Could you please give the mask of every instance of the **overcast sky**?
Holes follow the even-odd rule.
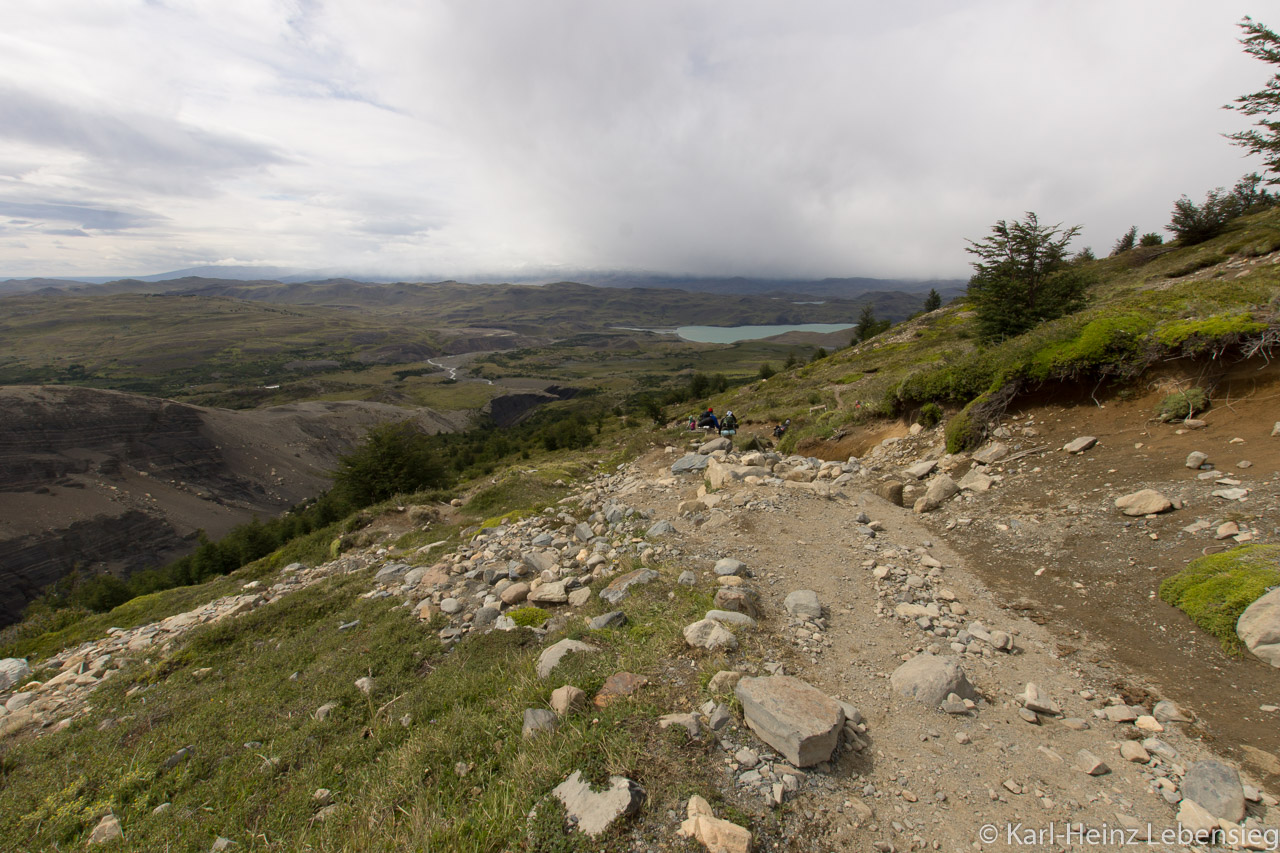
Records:
[[[981,239],[995,220],[1035,211],[1043,221],[1085,225],[1077,244],[1104,254],[1129,225],[1159,232],[1181,193],[1196,199],[1260,166],[1220,136],[1251,123],[1221,105],[1263,86],[1274,70],[1240,51],[1236,22],[1249,13],[1276,27],[1263,8],[1200,0],[812,0],[24,0],[5,0],[0,37],[0,277],[147,274],[206,263],[268,264],[438,278],[512,275],[543,270],[623,269],[707,274],[966,278],[965,238]]]

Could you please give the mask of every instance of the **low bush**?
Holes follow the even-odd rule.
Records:
[[[943,417],[943,412],[940,406],[932,402],[923,405],[920,410],[918,418],[918,422],[923,426],[930,429],[940,423]]]
[[[1193,387],[1166,396],[1159,405],[1156,412],[1158,419],[1164,422],[1174,422],[1187,419],[1207,410],[1210,404],[1209,396],[1202,388]]]

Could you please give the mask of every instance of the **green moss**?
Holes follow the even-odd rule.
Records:
[[[545,623],[550,617],[550,613],[536,606],[524,606],[510,611],[507,615],[511,617],[517,626],[524,627],[536,627]]]
[[[1193,352],[1207,349],[1220,342],[1229,342],[1242,336],[1259,333],[1267,328],[1267,324],[1254,320],[1252,314],[1246,313],[1218,314],[1202,319],[1177,320],[1163,324],[1155,331],[1155,339],[1168,348],[1182,347]]]
[[[959,453],[977,446],[982,437],[981,431],[975,424],[971,416],[971,410],[975,404],[971,403],[960,412],[951,418],[945,429],[946,447],[948,453]]]
[[[1154,324],[1149,317],[1134,312],[1115,315],[1104,315],[1086,323],[1077,335],[1068,340],[1048,345],[1034,354],[1031,360],[1030,373],[1035,378],[1059,377],[1084,371],[1095,371],[1108,367],[1132,362],[1141,356],[1144,337]]]
[[[1225,650],[1237,653],[1243,651],[1243,645],[1236,633],[1235,626],[1242,612],[1272,586],[1280,585],[1280,545],[1245,545],[1222,553],[1205,556],[1195,560],[1184,570],[1164,580],[1159,591],[1161,599],[1187,613],[1193,622],[1219,639]]]

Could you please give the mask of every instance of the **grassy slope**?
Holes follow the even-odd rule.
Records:
[[[597,781],[621,772],[645,785],[655,814],[679,808],[692,792],[718,800],[701,748],[679,733],[658,731],[652,720],[694,698],[722,661],[704,655],[692,666],[670,663],[686,653],[679,630],[711,606],[708,595],[673,583],[677,567],[662,567],[666,580],[637,591],[621,605],[631,621],[623,629],[589,632],[584,621],[607,608],[596,598],[552,635],[587,639],[604,652],[570,659],[547,683],[537,680],[532,669],[542,646],[526,631],[470,638],[453,650],[443,650],[432,625],[419,624],[395,599],[363,600],[371,572],[335,577],[236,620],[196,630],[182,644],[130,665],[95,693],[92,713],[60,734],[0,746],[0,844],[47,850],[81,845],[100,814],[112,809],[125,827],[129,849],[205,850],[221,834],[251,849],[499,851],[529,843],[528,849],[609,849],[619,838],[585,846],[559,835],[552,806],[543,805],[530,842],[524,815],[575,768]],[[591,693],[619,669],[648,674],[654,680],[637,698],[569,717],[555,734],[524,741],[520,729],[523,709],[547,706],[551,690],[568,682]],[[564,459],[565,466],[506,472],[473,497],[465,524],[518,509],[537,511],[565,492],[553,482],[590,467]],[[253,576],[269,584],[282,555],[200,587],[140,599],[107,615],[103,624],[137,624],[228,593]],[[318,787],[332,790],[340,809],[321,824],[310,796]],[[411,549],[425,536],[456,540],[457,527],[408,535],[398,544]],[[375,678],[374,694],[365,698],[353,684],[365,674]],[[190,744],[194,755],[166,770],[164,760]],[[315,721],[313,711],[328,701],[339,705],[328,721]],[[339,633],[337,625],[359,619],[358,628]],[[162,816],[150,812],[164,801],[172,804]],[[618,453],[636,436],[623,433]]]
[[[1221,355],[1239,357],[1239,343],[1280,331],[1280,272],[1271,253],[1280,248],[1280,209],[1236,220],[1225,234],[1197,247],[1141,249],[1088,264],[1098,278],[1084,311],[1045,324],[1020,337],[990,346],[977,346],[972,315],[962,301],[904,323],[866,343],[716,398],[717,408],[731,408],[745,419],[772,422],[791,417],[795,427],[783,446],[789,449],[805,438],[831,437],[843,427],[879,416],[912,415],[924,402],[935,401],[954,412],[985,393],[1008,385],[1028,390],[1039,383],[1069,380],[1122,383],[1159,359]],[[810,412],[811,407],[826,405],[826,411]]]

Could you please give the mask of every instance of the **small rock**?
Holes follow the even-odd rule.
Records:
[[[710,853],[750,853],[753,845],[753,838],[751,832],[740,826],[723,819],[715,817],[709,803],[700,796],[695,795],[690,798],[687,808],[687,818],[681,825],[678,831],[681,836],[693,839],[703,844]]]
[[[815,591],[806,589],[793,591],[787,595],[784,601],[784,606],[789,615],[802,619],[813,620],[821,618],[822,614],[822,607]]]
[[[1207,454],[1199,451],[1193,451],[1186,456],[1185,465],[1188,469],[1200,469],[1208,459]]]
[[[703,619],[689,625],[683,629],[683,636],[690,647],[715,651],[723,649],[735,649],[739,646],[736,637],[715,620]]]
[[[1063,450],[1072,454],[1079,454],[1085,452],[1097,444],[1097,438],[1092,436],[1083,436],[1075,439],[1064,446]]]
[[[644,789],[633,781],[619,776],[611,776],[606,791],[596,793],[582,776],[580,771],[576,771],[553,790],[552,794],[563,803],[567,813],[576,826],[577,830],[589,836],[595,836],[605,831],[616,819],[636,813],[642,805],[646,795]]]
[[[124,836],[118,820],[113,814],[108,814],[101,819],[92,832],[88,840],[89,845],[104,844]]]
[[[551,708],[557,715],[564,716],[585,709],[589,704],[586,693],[575,686],[565,685],[552,692],[549,703]]]
[[[608,677],[593,699],[594,704],[599,708],[603,708],[615,701],[632,695],[649,682],[647,677],[628,672],[618,672]]]
[[[546,679],[567,654],[574,652],[589,653],[598,651],[597,647],[583,642],[566,638],[561,640],[544,650],[539,657],[536,670],[539,679]]]
[[[1134,741],[1123,741],[1120,745],[1120,752],[1123,758],[1128,761],[1138,763],[1145,764],[1150,761],[1150,753],[1138,743]]]
[[[522,734],[525,739],[529,739],[542,732],[553,732],[559,727],[559,720],[554,712],[546,709],[529,708],[524,711],[523,718]]]
[[[1092,753],[1087,750],[1081,749],[1076,753],[1076,767],[1083,772],[1089,775],[1094,776],[1104,775],[1110,773],[1110,768],[1100,759]]]
[[[891,676],[890,682],[893,689],[901,695],[915,699],[936,708],[953,692],[963,699],[977,700],[977,694],[956,659],[948,657],[938,657],[924,652],[898,667]]]
[[[731,558],[724,558],[717,561],[713,570],[717,576],[739,576],[746,570],[746,564],[739,560]]]
[[[627,624],[627,618],[624,612],[619,610],[615,610],[602,614],[591,619],[588,623],[588,627],[592,630],[603,630],[609,628],[621,627]]]
[[[1173,508],[1172,502],[1162,494],[1152,489],[1144,489],[1115,499],[1115,506],[1128,516],[1137,517],[1165,512]]]

